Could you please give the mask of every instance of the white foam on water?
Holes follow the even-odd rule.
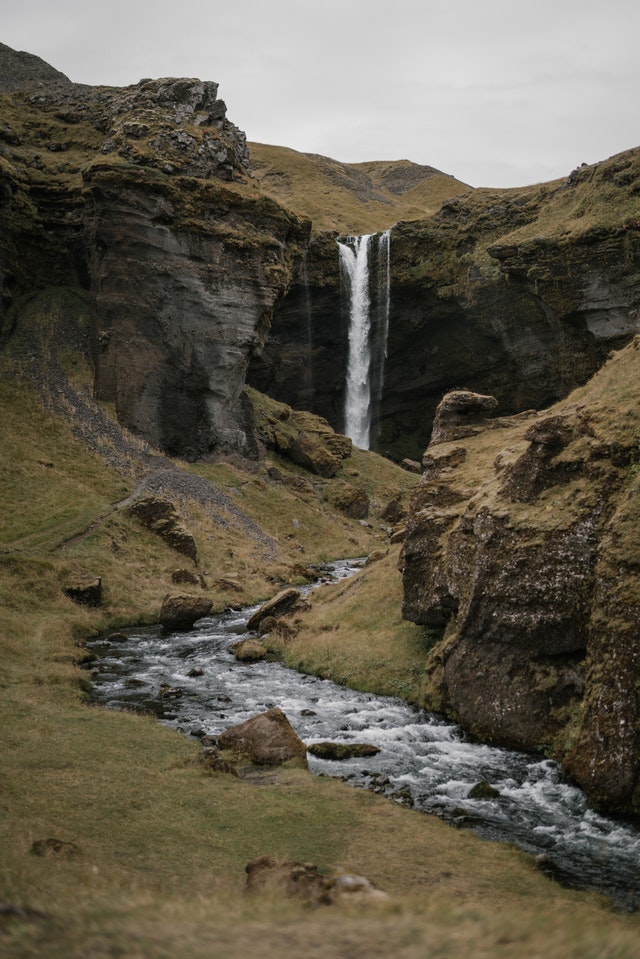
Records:
[[[309,756],[312,771],[346,777],[350,783],[375,788],[391,796],[409,788],[416,808],[460,821],[466,817],[482,835],[516,842],[532,853],[546,851],[575,882],[604,890],[628,907],[640,905],[640,831],[631,825],[606,818],[589,809],[581,791],[564,781],[560,768],[551,761],[465,740],[459,728],[399,700],[360,693],[324,680],[292,671],[275,662],[246,664],[237,662],[230,646],[244,635],[248,611],[202,620],[192,632],[171,634],[147,629],[129,631],[127,642],[97,641],[91,645],[99,656],[93,699],[119,709],[135,707],[152,710],[166,724],[185,733],[215,734],[275,705],[283,709],[299,736],[308,744],[324,740],[373,743],[382,751],[371,758],[328,762]],[[469,799],[470,788],[484,779],[501,793],[492,800]],[[203,669],[203,676],[188,676],[193,668]],[[338,575],[346,575],[346,563]]]

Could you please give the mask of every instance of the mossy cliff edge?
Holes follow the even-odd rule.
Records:
[[[144,80],[128,88],[89,87],[75,84],[33,57],[25,78],[23,55],[1,46],[0,61],[2,122],[0,126],[0,325],[5,342],[19,322],[24,299],[45,286],[84,291],[89,296],[96,397],[114,404],[119,422],[165,451],[191,457],[232,450],[255,455],[255,437],[242,391],[250,356],[266,339],[273,305],[288,285],[292,264],[306,243],[310,224],[258,192],[250,183],[245,136],[227,119],[225,103],[217,98],[217,84],[193,79]]]
[[[640,342],[639,338],[615,355],[587,385],[547,411],[491,418],[489,398],[466,392],[449,393],[440,405],[431,442],[425,453],[422,485],[413,497],[401,562],[404,584],[404,616],[427,627],[434,643],[426,664],[425,702],[429,707],[447,712],[482,739],[530,750],[545,749],[561,762],[597,805],[620,812],[640,812],[640,646],[640,592],[637,561],[640,548],[638,417],[640,413]]]

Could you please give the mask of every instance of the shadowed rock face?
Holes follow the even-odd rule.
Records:
[[[293,224],[275,207],[261,211],[231,194],[227,196],[204,186],[196,197],[198,222],[196,230],[185,224],[190,196],[183,197],[177,189],[164,196],[136,181],[123,191],[123,178],[115,172],[99,173],[88,181],[87,223],[90,237],[92,287],[98,316],[96,344],[96,393],[99,399],[115,402],[119,420],[167,452],[194,457],[215,451],[236,450],[252,456],[255,452],[252,422],[240,397],[250,356],[267,334],[272,307],[286,281],[287,259],[283,240]]]
[[[12,92],[0,137],[6,146],[0,180],[0,320],[20,295],[49,285],[88,289],[94,308],[95,393],[99,399],[113,403],[120,422],[162,450],[190,458],[228,450],[256,456],[257,448],[249,407],[241,396],[250,357],[266,338],[273,307],[290,281],[292,266],[308,239],[308,225],[273,202],[246,188],[250,173],[245,135],[229,122],[215,83],[190,78],[146,80],[125,89],[75,85],[41,61],[0,46],[0,87]]]

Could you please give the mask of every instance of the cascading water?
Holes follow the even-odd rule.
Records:
[[[377,235],[379,241],[374,245],[375,235],[351,236],[338,241],[343,288],[348,297],[349,333],[349,342],[344,409],[345,421],[344,431],[360,449],[370,449],[372,426],[377,424],[382,392],[389,320],[390,298],[390,230]],[[374,272],[378,276],[372,303],[371,289],[372,285],[370,265],[371,251],[375,249]]]

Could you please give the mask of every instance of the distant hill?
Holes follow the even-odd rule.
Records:
[[[17,51],[0,42],[0,93],[17,91],[27,86],[31,86],[35,83],[56,81],[66,83],[71,83],[68,77],[37,56],[27,52]]]
[[[415,220],[434,214],[446,199],[470,192],[473,188],[432,167],[414,163],[408,160],[344,163],[319,155],[299,152],[285,147],[250,143],[252,169],[262,191],[289,208],[312,219],[315,232],[326,230],[358,234],[383,230],[402,220]]]

